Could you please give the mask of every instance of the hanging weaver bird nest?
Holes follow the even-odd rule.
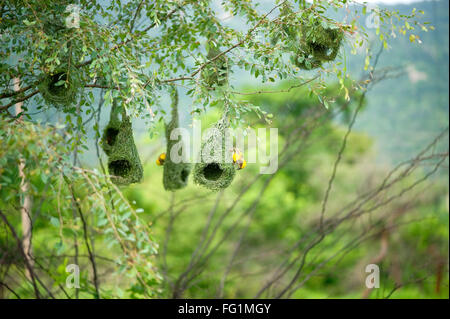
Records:
[[[78,74],[78,71],[74,68],[62,67],[49,74],[44,74],[39,85],[39,90],[44,100],[48,103],[58,108],[61,107],[68,107],[76,102],[81,88],[82,88],[82,82]]]
[[[194,167],[194,182],[207,188],[214,191],[226,188],[230,185],[234,178],[236,172],[236,168],[232,161],[231,157],[228,151],[229,147],[225,144],[226,139],[227,129],[229,127],[228,112],[225,111],[222,117],[215,125],[216,130],[204,141],[201,147],[200,160]]]
[[[302,69],[311,70],[319,67],[324,63],[335,60],[339,51],[344,35],[342,30],[336,27],[323,25],[324,23],[317,22],[310,26],[301,26],[299,34],[300,44],[297,52],[294,57],[294,61],[295,65]]]
[[[205,67],[202,71],[202,77],[205,83],[210,89],[214,89],[214,86],[222,86],[227,83],[228,73],[228,61],[225,55],[221,56],[205,66]],[[207,55],[207,59],[210,60],[214,58],[221,53],[217,48],[214,48],[209,50]]]
[[[170,135],[173,130],[179,127],[178,108],[178,91],[174,88],[171,95],[172,97],[172,117],[169,123],[165,125],[165,132],[167,143],[167,147],[166,156],[164,160],[164,164],[163,183],[165,189],[170,191],[174,191],[183,188],[187,185],[189,176],[191,169],[190,163],[181,162],[179,163],[174,163],[171,158],[171,151],[175,144],[182,143],[181,136],[176,140],[171,140]],[[182,145],[183,149],[185,146],[183,143]],[[182,157],[182,154],[177,154],[181,157]]]
[[[140,182],[143,176],[143,170],[133,136],[132,124],[128,116],[123,111],[121,115],[122,119],[119,119],[119,111],[115,100],[111,111],[110,120],[108,124],[105,128],[102,136],[101,145],[108,157],[108,169],[110,176],[112,182],[118,185],[128,185],[132,183]]]

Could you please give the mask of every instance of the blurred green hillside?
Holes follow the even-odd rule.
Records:
[[[282,260],[294,258],[290,247],[296,247],[295,252],[304,252],[309,244],[308,240],[315,237],[321,203],[335,159],[345,132],[345,126],[336,123],[335,118],[353,112],[359,99],[358,95],[353,96],[349,106],[343,98],[337,98],[331,112],[324,112],[317,100],[308,97],[305,90],[300,89],[290,93],[255,95],[250,100],[276,115],[271,126],[279,128],[280,164],[286,156],[291,158],[273,175],[258,175],[258,164],[249,164],[246,169],[239,171],[231,187],[223,192],[213,193],[190,182],[187,188],[173,193],[164,191],[162,184],[162,169],[152,162],[165,147],[155,148],[153,157],[145,167],[145,182],[126,189],[127,197],[146,212],[161,246],[157,265],[165,277],[162,297],[206,298],[213,297],[238,298],[252,298]],[[311,252],[303,271],[304,284],[289,297],[296,298],[360,298],[364,296],[364,267],[379,257],[384,241],[388,240],[388,252],[377,261],[382,270],[381,288],[371,293],[370,298],[448,298],[448,273],[444,264],[448,247],[448,211],[446,206],[447,192],[445,181],[441,180],[421,186],[397,201],[356,220],[344,222]],[[389,167],[377,165],[373,139],[366,134],[356,133],[350,135],[344,157],[335,180],[335,189],[329,204],[330,215],[353,201],[355,197],[376,185],[389,172]],[[312,129],[311,134],[302,147],[302,137],[297,136],[298,141],[289,142],[296,127],[309,130],[308,122],[315,115],[319,114],[321,125]],[[389,191],[395,193],[422,177],[425,172],[420,169],[408,178]],[[219,117],[218,113],[212,112],[202,117],[203,123],[211,123]],[[339,95],[337,87],[330,85],[327,94],[331,97]],[[250,121],[257,127],[267,125],[256,117]],[[427,278],[417,283],[409,283],[410,278]],[[360,232],[369,236],[359,243]],[[395,288],[400,283],[408,283],[400,289]],[[270,291],[262,296],[275,297]],[[247,189],[247,185],[253,182],[252,187]]]
[[[434,26],[436,30],[425,32],[417,29],[422,44],[411,44],[408,38],[400,36],[390,42],[390,48],[381,55],[379,64],[380,68],[402,68],[402,76],[384,81],[375,87],[368,95],[368,106],[365,112],[360,115],[355,128],[376,138],[376,146],[381,160],[396,163],[414,154],[420,147],[448,125],[449,109],[449,1],[427,1],[405,5],[390,6],[397,9],[402,13],[410,13],[414,7],[425,12],[421,20]],[[351,57],[349,67],[354,76],[358,76],[364,62],[363,58]],[[375,37],[375,29],[366,30]]]

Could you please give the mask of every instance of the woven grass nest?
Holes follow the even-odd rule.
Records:
[[[334,61],[338,54],[344,36],[343,31],[338,28],[331,26],[327,26],[322,23],[317,22],[311,26],[301,26],[299,33],[299,46],[297,51],[294,56],[294,64],[302,69],[311,70],[319,67],[324,63]]]
[[[78,96],[82,87],[82,80],[81,82],[77,69],[65,67],[61,67],[50,74],[44,74],[41,79],[39,86],[39,90],[44,100],[48,103],[58,108],[63,107],[67,107],[75,103],[76,103]]]
[[[112,182],[118,185],[128,185],[132,183],[137,183],[141,181],[143,176],[143,169],[133,137],[132,124],[128,116],[123,111],[121,115],[122,119],[119,119],[119,111],[116,102],[114,102],[111,112],[109,124],[104,129],[101,144],[102,148],[108,157],[108,169],[110,176]]]
[[[180,142],[181,137],[177,140],[171,140],[170,137],[172,130],[179,127],[178,108],[178,91],[174,88],[171,95],[172,99],[172,109],[171,113],[172,117],[169,123],[165,125],[165,133],[167,142],[167,146],[166,157],[164,164],[163,181],[163,185],[165,189],[169,191],[174,191],[186,187],[191,169],[190,163],[181,162],[179,163],[174,163],[171,158],[171,153],[172,147],[176,144]]]
[[[224,112],[224,114],[220,120],[215,124],[216,131],[207,138],[203,143],[201,147],[201,154],[200,162],[195,164],[193,174],[195,183],[203,186],[213,191],[217,191],[228,187],[234,179],[236,171],[236,167],[232,162],[231,158],[228,158],[227,145],[225,145],[226,130],[229,126],[229,122],[227,112]],[[218,157],[218,152],[214,152],[221,148],[221,153]]]
[[[228,62],[226,57],[227,56],[223,55],[218,58],[212,62],[207,65],[202,71],[202,76],[203,80],[208,87],[213,90],[215,86],[222,86],[226,84],[228,79]],[[214,48],[209,50],[207,55],[207,59],[210,60],[214,58],[222,52],[216,48]]]

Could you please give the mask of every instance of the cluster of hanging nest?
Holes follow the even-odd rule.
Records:
[[[112,182],[118,185],[128,185],[132,183],[137,183],[141,181],[143,176],[143,169],[133,137],[132,124],[129,117],[126,114],[124,110],[121,111],[115,100],[111,110],[109,123],[104,129],[101,141],[101,146],[108,158],[107,164],[109,173]]]
[[[231,183],[235,175],[237,167],[231,160],[229,149],[225,143],[225,139],[229,125],[228,113],[224,112],[221,119],[214,125],[215,130],[211,130],[212,134],[202,143],[199,162],[194,165],[193,172],[194,183],[215,191],[228,187]],[[180,137],[177,139],[170,139],[172,130],[179,126],[178,111],[178,94],[175,88],[172,92],[172,117],[169,123],[165,125],[165,129],[167,144],[165,156],[163,159],[159,158],[156,162],[164,166],[163,179],[163,185],[166,190],[173,191],[183,188],[188,185],[188,179],[191,172],[191,164],[186,162],[187,160],[181,152],[177,154],[181,162],[177,160],[176,162],[171,158],[174,145],[181,142],[181,146],[177,150],[182,152],[184,146]]]
[[[114,99],[108,124],[104,129],[100,144],[108,159],[108,170],[112,182],[118,185],[127,185],[140,182],[143,176],[143,170],[136,147],[134,142],[131,121],[124,111],[120,109]],[[226,136],[230,121],[226,110],[219,121],[214,125],[214,129],[207,139],[202,143],[199,162],[195,164],[193,170],[194,182],[211,190],[216,191],[228,187],[234,179],[236,171],[242,167],[233,162],[230,151],[230,145],[226,145],[226,141],[232,141]],[[167,143],[166,150],[157,160],[157,164],[164,166],[163,179],[163,187],[169,191],[176,191],[187,186],[191,169],[191,165],[183,155],[184,146],[181,135],[176,139],[171,139],[172,131],[179,127],[178,106],[178,95],[177,90],[173,89],[171,94],[172,100],[171,120],[165,124],[165,131]],[[182,153],[173,153],[174,146],[181,143],[176,149]],[[173,159],[171,155],[178,155],[177,160]]]
[[[232,183],[237,170],[245,167],[245,162],[242,157],[240,163],[236,162],[229,151],[233,145],[226,145],[226,141],[232,141],[226,135],[230,126],[229,113],[226,107],[221,118],[214,126],[212,132],[202,143],[199,162],[195,164],[192,170],[194,183],[215,191],[226,188]],[[143,170],[133,138],[131,123],[128,117],[122,111],[122,121],[118,117],[117,105],[113,104],[110,121],[104,130],[102,141],[102,147],[108,157],[108,168],[113,182],[122,186],[142,180]],[[332,61],[337,57],[344,35],[342,29],[317,21],[310,25],[302,25],[296,30],[291,27],[285,27],[284,32],[297,40],[297,44],[292,57],[294,64],[302,69],[309,70],[320,67],[324,63]],[[163,180],[164,188],[169,191],[175,191],[186,187],[191,170],[191,165],[183,155],[184,145],[180,135],[177,139],[171,139],[172,131],[179,126],[178,107],[178,92],[174,88],[171,95],[172,101],[171,120],[165,124],[166,150],[157,160],[157,165],[164,165]],[[225,55],[216,58],[221,52],[217,49],[210,49],[207,56],[208,60],[215,59],[204,67],[201,75],[204,82],[210,89],[225,85],[228,79],[229,66]],[[66,97],[74,96],[77,86],[65,86]],[[57,96],[62,95],[58,89],[54,89],[53,94]],[[172,153],[176,144],[180,153]],[[60,80],[51,76],[51,83]],[[271,40],[276,42],[280,39],[276,37]],[[175,155],[178,157],[176,161],[171,157]]]

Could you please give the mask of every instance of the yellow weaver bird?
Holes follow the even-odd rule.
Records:
[[[237,164],[238,165],[238,169],[240,170],[246,167],[247,162],[245,160],[242,153],[238,150],[236,148],[233,154],[233,163]]]
[[[156,162],[157,165],[160,166],[164,165],[164,164],[166,157],[166,153],[161,153],[157,159]]]

